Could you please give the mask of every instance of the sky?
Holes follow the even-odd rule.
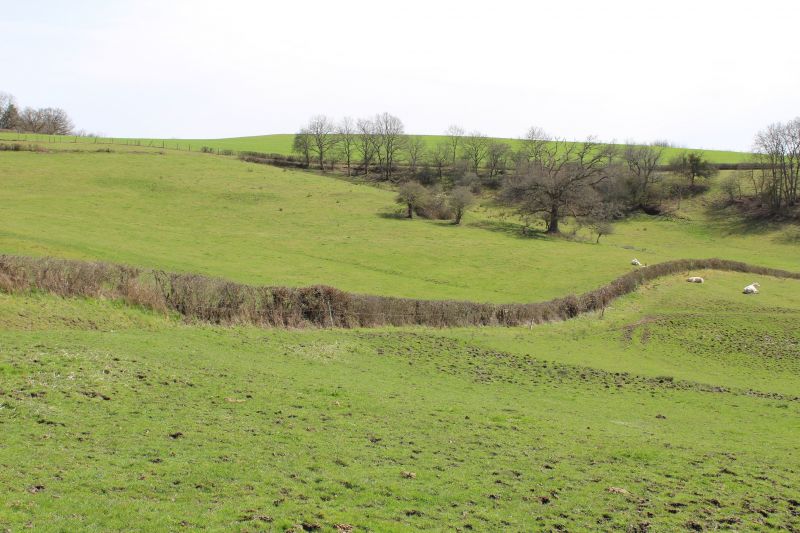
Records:
[[[440,134],[451,124],[497,137],[519,137],[535,125],[555,136],[578,140],[592,134],[603,140],[650,142],[659,138],[693,148],[749,150],[756,132],[771,123],[800,116],[800,40],[797,35],[800,2],[771,0],[569,1],[416,1],[388,2],[351,0],[325,1],[99,1],[0,0],[0,90],[14,94],[21,105],[63,107],[81,130],[111,136],[210,138],[296,132],[312,115],[367,117],[385,111],[401,117],[409,134]]]

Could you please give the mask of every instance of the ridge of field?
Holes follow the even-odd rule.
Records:
[[[73,144],[111,144],[140,146],[189,151],[199,151],[204,147],[216,150],[230,150],[236,152],[245,151],[286,155],[292,155],[293,134],[279,134],[213,139],[170,139],[126,138],[62,136],[35,134],[19,134],[12,132],[0,132],[0,140],[17,140],[25,142]],[[710,162],[717,164],[735,164],[747,162],[752,159],[752,154],[745,152],[669,147],[665,147],[663,156],[665,163],[676,156],[689,151],[701,151]],[[432,147],[441,142],[448,142],[448,138],[441,135],[419,135],[428,147]],[[522,141],[512,138],[497,139],[509,143],[513,149],[518,149]]]
[[[392,192],[311,173],[280,169],[206,154],[154,150],[141,147],[115,147],[111,152],[59,147],[46,153],[0,151],[0,253],[102,260],[144,267],[216,276],[253,284],[298,286],[324,283],[351,292],[430,299],[452,299],[497,302],[531,302],[597,288],[629,270],[632,256],[648,264],[687,257],[700,258],[719,257],[793,271],[800,270],[800,255],[792,228],[769,224],[752,224],[735,217],[708,213],[709,196],[685,202],[677,218],[638,216],[617,224],[616,234],[604,237],[599,244],[550,238],[536,232],[530,237],[521,236],[519,223],[487,203],[468,213],[461,227],[448,222],[401,218]]]
[[[623,298],[603,314],[533,328],[441,330],[406,328],[290,331],[191,324],[107,300],[63,299],[48,295],[0,295],[0,432],[0,528],[53,530],[173,530],[183,528],[244,530],[399,531],[457,528],[464,530],[600,530],[663,531],[731,528],[754,531],[800,528],[800,458],[796,444],[800,437],[799,362],[800,281],[766,278],[762,295],[744,296],[737,289],[749,279],[738,273],[708,272],[706,285],[687,284],[679,277],[665,278]]]

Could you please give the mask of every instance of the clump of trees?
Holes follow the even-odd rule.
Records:
[[[539,216],[545,221],[547,233],[558,233],[560,221],[567,216],[579,217],[588,216],[596,205],[601,202],[598,186],[602,181],[609,179],[609,163],[613,148],[609,145],[601,145],[591,138],[582,143],[572,143],[562,139],[557,139],[543,145],[526,165],[526,171],[509,179],[501,192],[501,199],[509,205],[516,207],[521,214]]]
[[[492,138],[477,130],[469,131],[458,125],[450,125],[438,139],[406,135],[403,121],[387,112],[368,118],[333,120],[322,115],[314,116],[295,136],[294,149],[307,168],[313,166],[325,172],[338,168],[347,175],[392,182],[399,187],[398,202],[406,206],[406,217],[417,215],[441,219],[450,218],[458,225],[477,194],[495,196],[500,203],[513,208],[525,221],[542,220],[548,233],[560,233],[564,218],[577,220],[578,226],[592,230],[599,239],[613,232],[613,222],[631,212],[638,211],[654,214],[670,209],[676,199],[678,208],[683,196],[704,191],[707,182],[717,171],[701,152],[684,152],[667,162],[665,154],[676,147],[664,140],[647,145],[629,143],[625,145],[603,144],[592,138],[579,142],[550,136],[542,128],[532,127],[516,141]]]
[[[459,186],[447,191],[437,187],[427,187],[416,181],[409,181],[400,185],[396,199],[397,203],[404,206],[406,218],[412,219],[415,213],[426,218],[445,219],[452,219],[455,225],[459,225],[465,213],[475,202],[475,196],[467,187]]]
[[[63,109],[50,107],[40,108],[27,107],[20,109],[14,96],[7,93],[0,92],[0,130],[12,130],[27,133],[35,133],[53,135],[64,135],[73,134],[74,124],[68,115]]]
[[[800,116],[785,123],[778,122],[770,125],[756,135],[754,145],[755,161],[761,167],[752,173],[752,182],[754,194],[771,213],[775,214],[794,210],[800,202],[798,194],[800,187]]]

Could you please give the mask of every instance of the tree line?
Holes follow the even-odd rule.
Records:
[[[669,161],[664,157],[668,143],[661,141],[648,145],[627,144],[622,147],[600,143],[593,137],[579,143],[551,136],[539,127],[532,127],[514,144],[454,125],[449,127],[439,141],[429,145],[421,136],[405,135],[403,121],[388,112],[370,118],[334,120],[324,115],[315,116],[295,134],[293,148],[307,166],[326,172],[339,167],[349,176],[356,175],[395,182],[400,186],[398,201],[406,207],[406,216],[411,218],[415,213],[436,218],[453,218],[457,224],[465,211],[483,191],[493,191],[495,198],[516,210],[525,221],[542,220],[548,233],[559,233],[562,219],[571,217],[592,228],[600,235],[611,232],[611,221],[633,211],[660,212],[665,200],[699,192],[706,188],[705,181],[717,171],[700,152],[683,153]]]
[[[750,171],[750,180],[755,197],[761,201],[762,205],[775,213],[795,210],[800,202],[798,194],[800,187],[800,117],[784,123],[780,122],[770,125],[756,135],[754,144],[755,160],[761,164],[761,168]]]
[[[50,107],[38,108],[28,107],[20,108],[14,96],[0,91],[0,130],[11,130],[23,133],[30,133],[54,135],[68,135],[73,133],[74,125],[67,112],[60,108]]]

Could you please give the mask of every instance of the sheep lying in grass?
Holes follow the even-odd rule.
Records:
[[[692,283],[704,283],[704,278],[695,276],[694,277],[690,277],[685,281]]]
[[[743,293],[746,294],[758,294],[759,290],[760,284],[756,282],[755,282],[743,288]]]
[[[640,266],[642,266],[640,261],[637,259],[635,258],[631,260],[631,265],[639,267]]]

